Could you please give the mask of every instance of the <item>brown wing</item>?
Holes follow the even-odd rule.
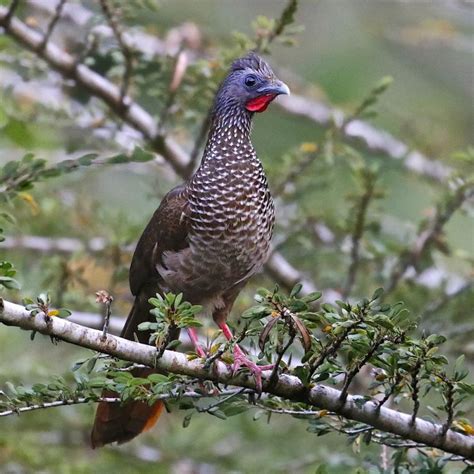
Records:
[[[145,229],[137,245],[132,261],[130,272],[130,288],[136,299],[120,336],[132,340],[136,337],[141,343],[148,343],[149,336],[147,332],[137,330],[138,325],[150,318],[150,305],[147,300],[162,290],[160,289],[161,278],[156,269],[156,265],[161,263],[161,259],[163,252],[171,250],[181,250],[187,246],[187,233],[186,212],[187,200],[184,184],[173,189],[166,195]],[[163,403],[159,401],[151,405],[145,402],[133,402],[123,405],[116,403],[99,403],[91,435],[91,444],[93,448],[114,442],[122,443],[130,440],[142,432],[152,427],[158,419],[163,409]],[[145,368],[132,371],[133,375],[137,377],[145,377],[154,370]],[[116,397],[117,393],[110,391],[103,391],[103,397]],[[170,335],[172,339],[179,337],[179,330],[174,334]]]
[[[162,252],[173,250],[178,251],[188,246],[187,237],[187,221],[186,216],[187,200],[185,184],[173,188],[164,198],[148,224],[139,240],[132,260],[129,277],[131,291],[136,297],[143,285],[148,284],[151,280],[160,279],[155,266],[161,263]]]

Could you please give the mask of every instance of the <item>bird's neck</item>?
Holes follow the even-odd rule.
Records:
[[[215,111],[212,118],[211,125],[204,155],[204,160],[215,158],[218,159],[223,159],[232,155],[237,158],[244,150],[247,156],[249,151],[253,152],[253,148],[250,139],[252,120],[252,114],[246,111],[240,110],[236,108],[235,110]]]

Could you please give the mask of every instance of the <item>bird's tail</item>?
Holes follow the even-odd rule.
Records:
[[[143,401],[133,401],[126,404],[99,402],[91,434],[91,445],[94,449],[113,442],[124,443],[131,440],[143,432],[152,428],[158,420],[164,408],[163,402],[159,401],[151,405]],[[139,324],[149,320],[150,314],[150,305],[148,301],[148,292],[142,292],[136,298],[123,330],[120,336],[130,340],[137,340],[142,343],[148,343],[149,333],[137,330]],[[138,368],[131,372],[136,377],[146,377],[155,370],[147,368]],[[118,393],[108,390],[103,390],[102,397],[117,397]],[[179,333],[172,336],[175,338],[179,337]]]

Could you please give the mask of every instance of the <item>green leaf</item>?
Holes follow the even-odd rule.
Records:
[[[66,318],[68,317],[73,313],[69,310],[64,308],[60,308],[58,311],[58,314],[55,316],[62,318]]]
[[[150,304],[156,307],[161,307],[163,300],[162,299],[154,298],[150,298],[148,301]]]
[[[10,277],[2,276],[0,276],[0,285],[5,287],[7,289],[13,289],[17,290],[21,288],[21,287],[18,281]]]
[[[112,164],[120,164],[127,163],[130,161],[128,156],[124,154],[119,154],[114,156],[106,159],[107,163]]]
[[[142,322],[144,323],[140,323],[137,328],[141,331],[145,331],[149,330],[154,329],[155,325],[154,323],[150,322]]]
[[[88,166],[92,164],[94,160],[98,157],[98,154],[94,153],[90,153],[85,155],[84,155],[77,159],[77,162],[82,166]]]
[[[294,369],[293,374],[297,377],[298,377],[304,386],[308,386],[310,379],[310,375],[309,368],[306,366],[298,366]]]
[[[189,413],[191,414],[187,414],[183,419],[182,427],[185,428],[186,428],[190,425],[191,419],[193,415],[193,413]]]
[[[376,85],[373,90],[375,94],[380,94],[384,92],[393,82],[394,80],[392,76],[387,75],[382,78]]]
[[[242,313],[241,317],[245,319],[260,318],[262,318],[270,314],[271,310],[266,306],[261,305],[259,306],[255,306],[248,309]]]
[[[210,414],[220,419],[225,420],[227,419],[227,417],[223,411],[221,411],[218,407],[214,407],[206,411]]]
[[[446,337],[445,337],[441,335],[433,334],[429,336],[425,339],[425,341],[426,343],[431,346],[432,345],[436,345],[437,346],[442,344],[446,341]]]
[[[381,286],[374,291],[374,292],[372,296],[372,301],[373,301],[377,300],[381,298],[384,292],[384,290]]]
[[[317,300],[321,298],[322,294],[321,292],[312,292],[302,298],[303,301],[307,303],[309,303]]]
[[[463,382],[458,382],[457,384],[460,389],[464,392],[470,395],[474,395],[474,384],[471,384]]]
[[[137,162],[146,162],[151,161],[156,157],[153,153],[146,151],[142,148],[138,146],[136,146],[133,151],[130,161]]]
[[[169,380],[167,376],[163,374],[154,373],[149,375],[148,376],[147,378],[151,383],[156,384],[160,384],[167,383]]]
[[[294,298],[300,293],[303,286],[301,283],[296,283],[298,284],[295,284],[291,291],[290,296],[290,298]]]
[[[297,299],[295,300],[290,300],[288,306],[288,307],[292,312],[299,313],[308,310],[308,307],[306,303],[302,300]]]

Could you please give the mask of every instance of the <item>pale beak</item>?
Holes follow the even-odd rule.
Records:
[[[260,94],[269,94],[280,95],[282,94],[286,95],[290,95],[290,89],[284,82],[277,80],[270,85],[259,88],[257,91]]]

